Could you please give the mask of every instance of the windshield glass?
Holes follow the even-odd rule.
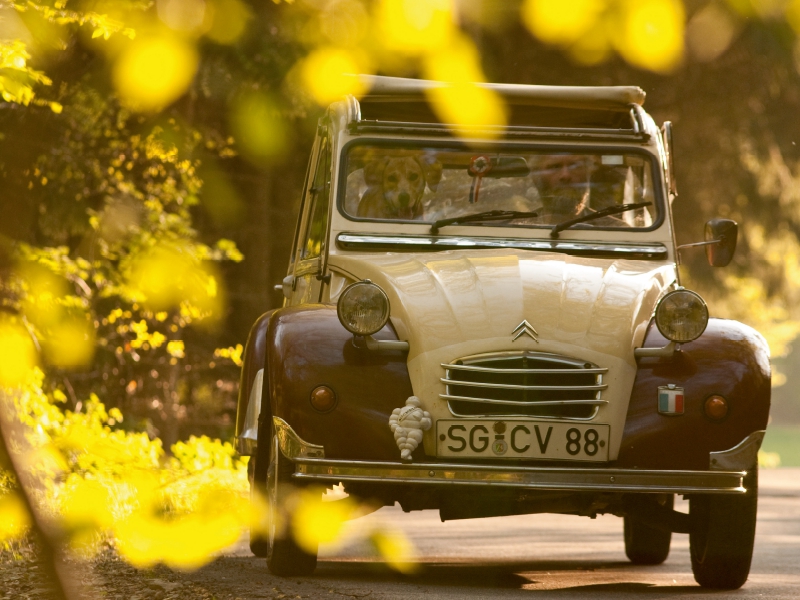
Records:
[[[493,211],[537,212],[536,216],[515,216],[506,220],[469,221],[470,226],[513,227],[547,227],[617,205],[650,202],[649,206],[580,223],[573,228],[648,228],[657,221],[658,205],[654,195],[651,157],[644,153],[614,151],[549,153],[539,150],[495,150],[483,152],[473,149],[395,147],[357,144],[349,147],[344,165],[346,180],[339,208],[348,216],[355,219],[434,223],[441,220]]]

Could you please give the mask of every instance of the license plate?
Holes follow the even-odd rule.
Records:
[[[437,456],[442,457],[525,459],[530,458],[556,460],[607,461],[610,431],[609,424],[597,424],[559,423],[540,421],[461,420],[437,420]]]

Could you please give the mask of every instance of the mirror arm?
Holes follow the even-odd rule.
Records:
[[[725,238],[724,236],[719,239],[701,242],[692,243],[679,245],[676,249],[679,251],[688,248],[703,246],[718,244],[722,243]]]

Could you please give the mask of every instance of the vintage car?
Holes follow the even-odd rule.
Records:
[[[768,347],[760,333],[736,321],[711,318],[700,295],[682,287],[671,206],[676,196],[670,123],[659,129],[642,107],[645,92],[636,87],[562,87],[486,84],[508,104],[507,125],[472,129],[441,122],[429,100],[441,82],[373,77],[367,95],[333,103],[319,123],[311,155],[288,273],[282,284],[284,307],[268,311],[251,328],[241,379],[236,432],[239,453],[250,456],[251,489],[268,497],[267,534],[251,533],[251,547],[276,575],[310,574],[317,556],[294,540],[286,500],[298,486],[341,484],[348,495],[385,506],[399,503],[403,510],[438,509],[442,520],[536,513],[557,513],[593,517],[606,513],[623,517],[625,550],[632,563],[654,565],[666,560],[673,532],[689,534],[693,574],[702,587],[739,588],[748,577],[753,549],[757,501],[757,455],[768,419],[771,378]],[[712,266],[726,266],[736,247],[737,223],[716,218],[705,225],[705,238],[682,252],[705,252]],[[674,510],[675,494],[688,498],[688,513]]]

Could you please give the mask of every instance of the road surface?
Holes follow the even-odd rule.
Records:
[[[342,547],[322,547],[317,572],[313,577],[282,579],[269,575],[263,560],[251,557],[244,542],[207,567],[184,576],[219,598],[348,598],[393,599],[528,598],[532,599],[665,598],[800,598],[800,469],[761,470],[759,509],[756,545],[750,578],[741,590],[730,592],[710,592],[697,587],[691,573],[687,535],[673,534],[672,550],[665,564],[654,567],[635,567],[625,559],[621,519],[604,515],[594,520],[569,516],[537,515],[458,521],[441,523],[436,510],[405,514],[398,508],[387,508],[349,523],[350,542]],[[401,575],[389,569],[363,539],[363,533],[376,526],[401,529],[415,545],[420,569],[413,575]]]

